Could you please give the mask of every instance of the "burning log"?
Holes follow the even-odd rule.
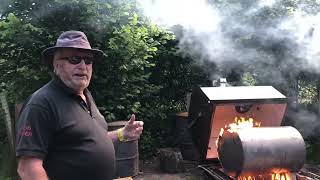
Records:
[[[306,157],[306,150],[303,138],[299,132],[294,127],[260,127],[254,128],[248,128],[233,130],[226,130],[221,133],[218,142],[218,155],[223,168],[228,175],[232,177],[253,177],[250,179],[259,179],[257,177],[261,175],[268,175],[272,177],[266,179],[273,179],[271,180],[284,179],[292,179],[286,174],[297,172],[301,169],[304,164]]]

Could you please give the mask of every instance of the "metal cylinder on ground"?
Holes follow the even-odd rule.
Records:
[[[117,143],[114,144],[115,149],[116,163],[116,178],[121,177],[129,177],[138,175],[139,171],[139,157],[138,144],[138,140],[133,140],[135,141],[129,141],[125,142]],[[127,122],[128,121],[114,121],[116,122],[108,123],[108,130],[111,131],[124,127]]]
[[[224,169],[229,176],[236,177],[249,174],[266,174],[279,173],[284,171],[291,172],[298,172],[304,164],[306,157],[306,150],[304,140],[300,133],[293,127],[285,126],[287,127],[258,127],[239,129],[234,132],[226,130],[222,133],[220,135],[218,142],[218,153],[220,161]]]

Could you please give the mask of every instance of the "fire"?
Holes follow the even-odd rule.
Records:
[[[234,123],[232,123],[228,125],[225,126],[225,128],[221,128],[221,130],[219,134],[219,136],[223,136],[222,135],[225,129],[232,133],[237,132],[238,129],[242,129],[256,127],[260,127],[261,123],[259,122],[254,122],[254,119],[252,118],[247,118],[247,119],[244,117],[235,117]]]
[[[256,122],[254,124],[254,120],[253,118],[249,118],[247,119],[244,117],[239,117],[241,118],[235,117],[234,123],[229,124],[228,127],[227,126],[229,132],[234,133],[232,132],[237,132],[238,129],[242,129],[255,127],[259,127],[260,125],[260,123]]]
[[[292,180],[290,173],[286,172],[281,172],[283,173],[274,173],[270,175],[260,175],[252,176],[254,175],[240,176],[236,179],[238,180]]]
[[[274,169],[273,172],[271,180],[292,180],[290,173],[286,170],[280,170]]]
[[[246,177],[238,177],[238,180],[258,180],[259,178],[254,177],[256,176],[248,176]]]
[[[270,180],[291,180],[291,178],[289,174],[287,173],[279,173],[275,174],[272,174],[272,179]]]
[[[221,128],[219,135],[220,138],[223,134],[225,130],[226,130],[231,133],[235,133],[236,132],[240,129],[256,127],[260,127],[261,123],[259,122],[254,122],[254,119],[252,118],[247,118],[247,119],[244,117],[235,117],[234,121],[235,122],[228,125],[227,125],[223,128]],[[218,146],[218,138],[216,141],[216,146]]]

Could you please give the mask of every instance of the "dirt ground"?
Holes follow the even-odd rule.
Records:
[[[158,159],[156,159],[145,161],[140,161],[140,171],[138,175],[132,178],[135,180],[205,180],[204,175],[200,169],[195,165],[189,165],[183,172],[179,172],[171,173],[166,172],[160,168],[160,162]]]

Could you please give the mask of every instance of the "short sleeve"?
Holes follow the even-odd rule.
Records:
[[[17,125],[16,138],[17,136],[16,147],[16,157],[25,156],[30,156],[37,157],[43,160],[48,151],[48,149],[52,136],[54,129],[53,117],[52,116],[47,109],[41,106],[37,105],[28,104],[22,111],[18,120]]]

